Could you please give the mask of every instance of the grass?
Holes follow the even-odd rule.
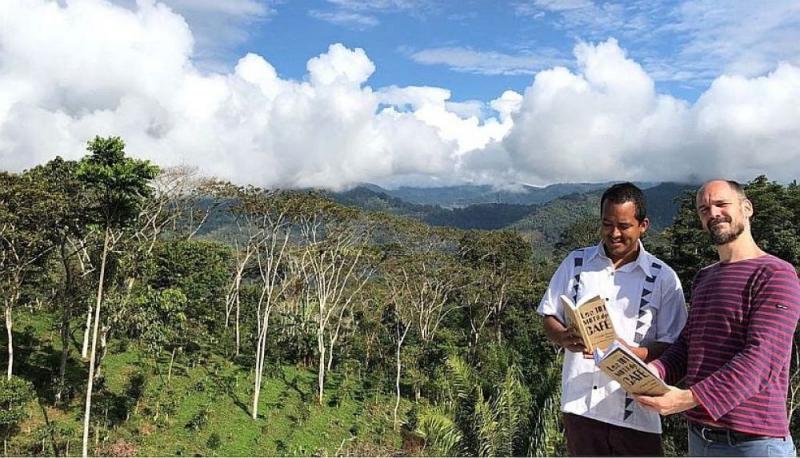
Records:
[[[327,382],[324,401],[321,406],[316,399],[316,371],[289,365],[267,367],[262,387],[257,420],[251,418],[253,371],[214,354],[194,366],[184,357],[178,358],[170,382],[166,380],[168,354],[159,361],[160,377],[153,358],[132,344],[124,348],[114,341],[103,364],[104,386],[93,394],[93,437],[99,454],[135,453],[141,456],[212,456],[375,454],[396,454],[402,447],[401,436],[392,429],[391,414],[394,403],[392,396],[367,390],[365,386],[349,381],[345,390],[341,376],[332,373]],[[79,349],[72,349],[71,379],[76,381],[71,399],[65,406],[53,407],[47,399],[57,373],[60,341],[53,327],[54,317],[18,313],[17,323],[28,330],[26,345],[19,351],[24,361],[14,373],[37,384],[39,399],[30,405],[29,416],[9,442],[9,453],[53,455],[55,443],[61,456],[69,444],[69,455],[80,455],[86,367],[79,359]]]

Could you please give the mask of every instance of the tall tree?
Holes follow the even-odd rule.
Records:
[[[371,267],[364,262],[365,244],[368,238],[369,226],[357,218],[357,212],[339,206],[328,200],[312,194],[306,194],[297,205],[299,215],[297,219],[302,247],[299,265],[305,279],[308,300],[313,304],[316,318],[316,327],[315,331],[319,361],[318,374],[318,402],[323,403],[325,374],[331,367],[334,347],[340,335],[342,325],[358,294],[371,275]]]
[[[120,137],[95,138],[87,143],[89,154],[81,160],[77,174],[78,178],[84,182],[87,190],[91,194],[96,205],[90,209],[93,222],[103,233],[103,242],[95,306],[84,417],[83,444],[82,452],[84,457],[88,456],[88,439],[92,396],[97,348],[98,332],[108,255],[122,235],[121,230],[131,223],[138,214],[141,201],[152,193],[148,184],[157,174],[158,168],[147,161],[125,158],[124,143]]]
[[[502,320],[506,307],[511,299],[514,287],[518,283],[529,283],[527,264],[531,263],[529,245],[518,234],[508,231],[480,232],[471,230],[459,239],[459,256],[471,270],[472,278],[462,292],[467,309],[467,316],[472,334],[471,345],[477,345],[483,330],[490,321],[494,328],[494,339],[499,346],[503,342]]]
[[[56,211],[60,204],[57,197],[49,192],[44,182],[31,176],[11,174],[3,172],[0,176],[0,293],[3,297],[8,346],[7,380],[11,380],[14,359],[13,344],[13,308],[19,302],[24,284],[29,276],[45,259],[45,254],[53,248],[54,231],[50,215]]]
[[[87,196],[83,189],[83,185],[76,177],[78,163],[57,157],[46,164],[32,168],[27,174],[35,180],[46,184],[51,194],[58,202],[46,217],[51,222],[54,229],[54,241],[62,269],[63,283],[55,301],[61,310],[60,334],[61,338],[61,357],[59,367],[58,387],[55,396],[57,401],[62,400],[66,379],[66,368],[70,347],[70,325],[73,314],[78,308],[83,280],[89,270],[83,259],[86,252],[85,240],[86,230],[85,209],[88,205]],[[84,340],[88,343],[88,331]]]
[[[256,260],[260,281],[260,293],[258,298],[256,314],[257,328],[255,374],[252,410],[252,418],[256,420],[258,413],[258,405],[263,379],[267,338],[271,314],[274,307],[289,284],[285,279],[285,255],[292,230],[290,217],[292,212],[291,201],[279,193],[271,195],[258,190],[245,194],[239,205],[243,206],[245,211],[252,216],[252,221],[258,228],[258,233],[262,234],[256,245]]]

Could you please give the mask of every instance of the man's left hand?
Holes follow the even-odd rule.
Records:
[[[634,399],[647,408],[655,411],[664,416],[682,412],[698,405],[697,401],[694,398],[693,393],[689,390],[684,390],[672,387],[670,391],[660,396],[655,396],[633,395]]]

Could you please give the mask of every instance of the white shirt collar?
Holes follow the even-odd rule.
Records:
[[[634,262],[648,277],[652,276],[651,267],[651,255],[645,249],[640,239],[638,242],[639,246],[639,253],[636,260]],[[594,252],[589,254],[588,259],[591,259],[596,256],[600,256],[605,259],[610,260],[606,255],[604,245],[601,240],[595,247]]]

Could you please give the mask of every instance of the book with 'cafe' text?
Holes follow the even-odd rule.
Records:
[[[650,370],[644,362],[629,349],[625,346],[616,341],[608,347],[607,351],[598,350],[594,352],[595,362],[600,369],[613,380],[617,381],[623,389],[632,394],[655,396],[663,395],[670,390],[669,386]]]
[[[617,337],[604,300],[600,296],[588,297],[576,304],[566,295],[559,296],[565,312],[568,327],[574,329],[581,337],[587,351],[592,352],[596,349],[605,350]]]

